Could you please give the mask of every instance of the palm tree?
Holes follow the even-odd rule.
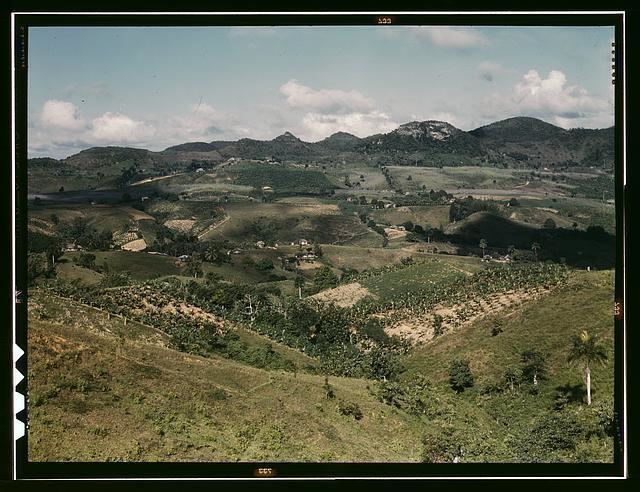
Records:
[[[590,335],[585,329],[578,335],[574,335],[572,340],[573,344],[569,353],[568,360],[569,363],[582,363],[586,381],[587,389],[587,404],[591,405],[591,365],[596,363],[603,364],[607,359],[607,354],[605,346],[600,344],[596,335]]]
[[[484,259],[485,253],[485,248],[487,247],[487,243],[485,239],[484,238],[480,240],[479,246],[482,250],[482,256]]]
[[[531,248],[535,255],[537,261],[538,257],[538,252],[541,248],[540,244],[536,242],[534,242],[531,247]]]
[[[296,288],[298,288],[299,299],[302,299],[302,295],[301,290],[304,284],[305,280],[303,276],[299,273],[298,273],[294,280],[294,284]]]

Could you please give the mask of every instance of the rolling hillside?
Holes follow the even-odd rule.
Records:
[[[322,375],[261,369],[214,355],[203,357],[172,350],[168,336],[154,327],[123,319],[69,300],[42,295],[34,290],[29,305],[29,409],[29,454],[33,461],[297,461],[406,462],[426,460],[451,461],[455,455],[463,462],[611,461],[613,441],[608,432],[612,385],[611,272],[572,274],[568,282],[543,298],[518,305],[505,317],[500,334],[491,337],[490,329],[497,321],[491,315],[410,351],[403,359],[406,370],[395,387],[357,378],[329,377],[329,392]],[[566,357],[572,335],[585,328],[606,342],[609,360],[593,370],[594,405],[584,407],[580,369],[567,366]],[[511,390],[501,384],[504,370],[518,365],[520,352],[532,348],[542,351],[546,359],[546,372],[535,389],[524,383]],[[455,358],[468,358],[476,382],[473,387],[457,394],[449,388],[447,377],[448,364]],[[275,350],[302,365],[311,360],[300,353],[274,343]],[[250,345],[262,342],[247,331]],[[566,313],[569,308],[574,315],[568,324]]]

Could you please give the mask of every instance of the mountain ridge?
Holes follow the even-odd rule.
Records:
[[[445,121],[431,120],[406,122],[390,132],[362,137],[339,131],[317,142],[306,142],[287,130],[269,141],[247,138],[206,142],[187,142],[156,151],[141,148],[113,146],[93,147],[59,160],[43,157],[50,166],[55,161],[65,164],[90,167],[129,161],[135,161],[149,164],[190,162],[199,160],[215,164],[232,157],[251,159],[266,159],[310,161],[332,159],[358,158],[365,155],[379,165],[401,165],[410,163],[430,167],[449,165],[527,166],[537,168],[543,166],[592,166],[606,168],[612,167],[614,158],[614,127],[598,129],[565,129],[536,118],[518,116],[497,121],[466,132]],[[405,163],[398,155],[412,153]]]

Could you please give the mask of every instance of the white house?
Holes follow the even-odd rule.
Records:
[[[310,244],[308,240],[304,239],[300,239],[299,241],[299,245],[304,246],[308,245]]]
[[[265,246],[265,242],[260,240],[256,242],[256,246],[259,248],[264,248]]]

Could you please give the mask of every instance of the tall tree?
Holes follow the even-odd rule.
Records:
[[[455,359],[450,363],[449,370],[449,379],[450,385],[457,393],[464,391],[465,388],[474,386],[474,378],[469,366],[469,361],[466,359]]]
[[[532,252],[533,251],[537,261],[538,258],[538,252],[541,248],[540,244],[536,242],[534,242],[531,247]]]
[[[572,344],[568,357],[568,362],[572,364],[582,364],[587,388],[587,404],[591,405],[591,367],[595,364],[604,364],[608,358],[605,346],[600,343],[596,335],[590,335],[585,329],[578,335],[573,335]]]
[[[539,379],[543,377],[545,372],[545,357],[538,351],[534,349],[528,349],[521,353],[522,372],[525,377],[531,379],[534,385],[538,384]]]
[[[294,281],[294,286],[298,289],[299,299],[302,299],[302,288],[304,285],[305,280],[303,276],[302,275],[298,273]]]
[[[488,245],[486,240],[484,238],[480,240],[479,246],[482,250],[482,256],[484,259],[485,253],[485,249],[486,249]]]
[[[202,265],[202,261],[199,255],[194,253],[186,262],[185,272],[188,276],[192,276],[196,278],[203,275]]]

